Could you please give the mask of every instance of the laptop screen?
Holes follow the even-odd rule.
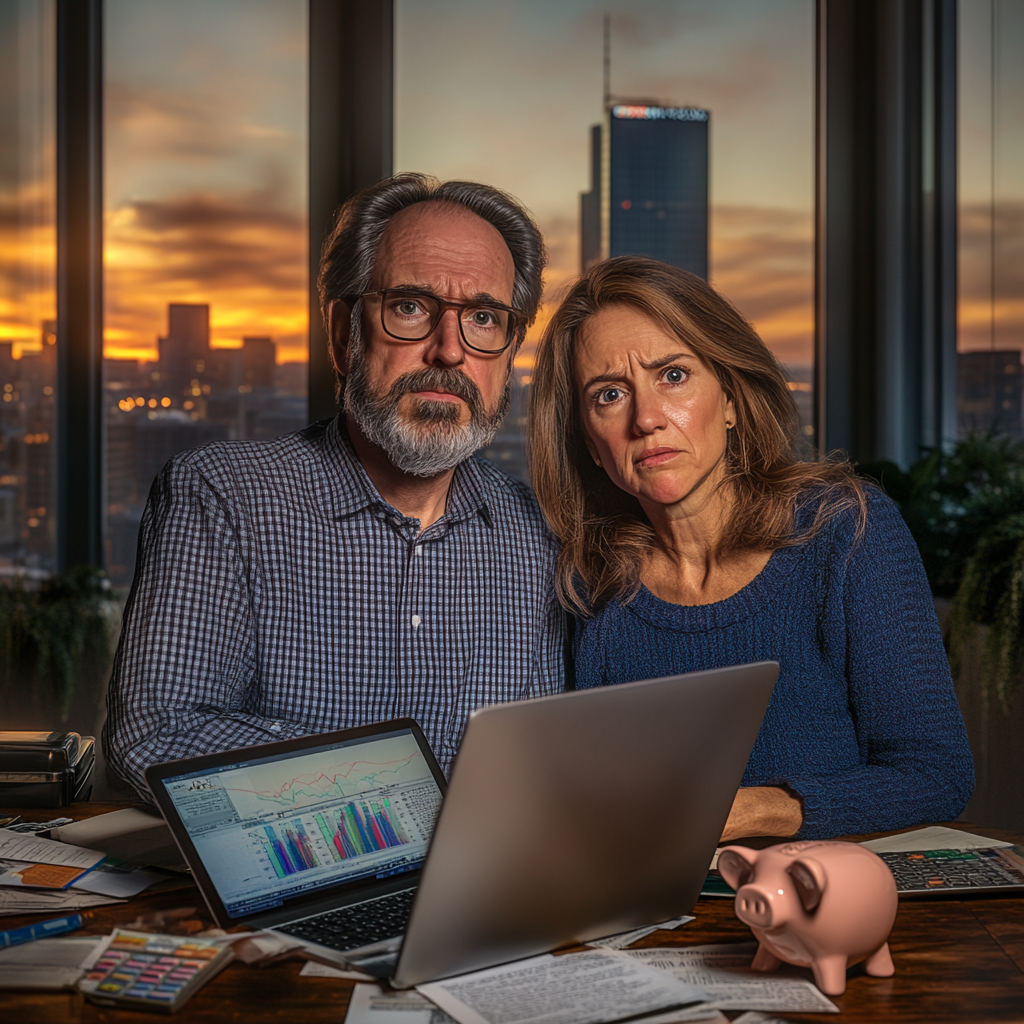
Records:
[[[229,917],[238,918],[309,897],[317,890],[361,879],[383,879],[421,868],[443,795],[411,729],[398,730],[270,756],[245,759],[215,767],[160,779]]]

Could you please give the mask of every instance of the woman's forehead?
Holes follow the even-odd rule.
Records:
[[[583,323],[578,334],[574,360],[577,376],[583,376],[586,371],[597,372],[629,371],[633,368],[658,364],[670,356],[694,359],[701,359],[691,344],[644,312],[628,306],[617,305],[602,308]]]

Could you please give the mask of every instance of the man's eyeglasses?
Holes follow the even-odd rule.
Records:
[[[381,326],[389,336],[398,340],[415,341],[425,340],[436,328],[442,316],[450,309],[457,310],[461,337],[466,346],[478,352],[493,354],[502,353],[514,340],[522,315],[513,308],[497,303],[458,303],[450,302],[428,292],[404,289],[385,289],[347,298],[351,305],[359,297],[378,296],[381,301]]]

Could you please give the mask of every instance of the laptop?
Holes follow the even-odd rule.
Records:
[[[358,967],[403,989],[677,917],[693,908],[728,814],[776,680],[778,663],[764,662],[487,707],[471,714],[445,796],[445,780],[417,723],[406,719],[155,765],[145,777],[218,926],[274,930],[301,939],[314,958]]]

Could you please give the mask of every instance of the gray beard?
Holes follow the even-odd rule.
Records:
[[[493,410],[486,411],[477,385],[460,371],[450,368],[430,367],[398,377],[386,394],[376,393],[367,376],[360,329],[361,310],[353,309],[349,353],[349,367],[344,390],[344,408],[359,426],[365,437],[384,451],[397,469],[418,477],[432,477],[452,469],[492,442],[508,410],[511,399],[511,382],[507,381],[501,397]],[[436,389],[447,391],[466,401],[471,414],[470,423],[463,425],[459,423],[460,410],[456,403],[414,400],[409,421],[402,419],[398,406],[402,398],[410,392]]]

